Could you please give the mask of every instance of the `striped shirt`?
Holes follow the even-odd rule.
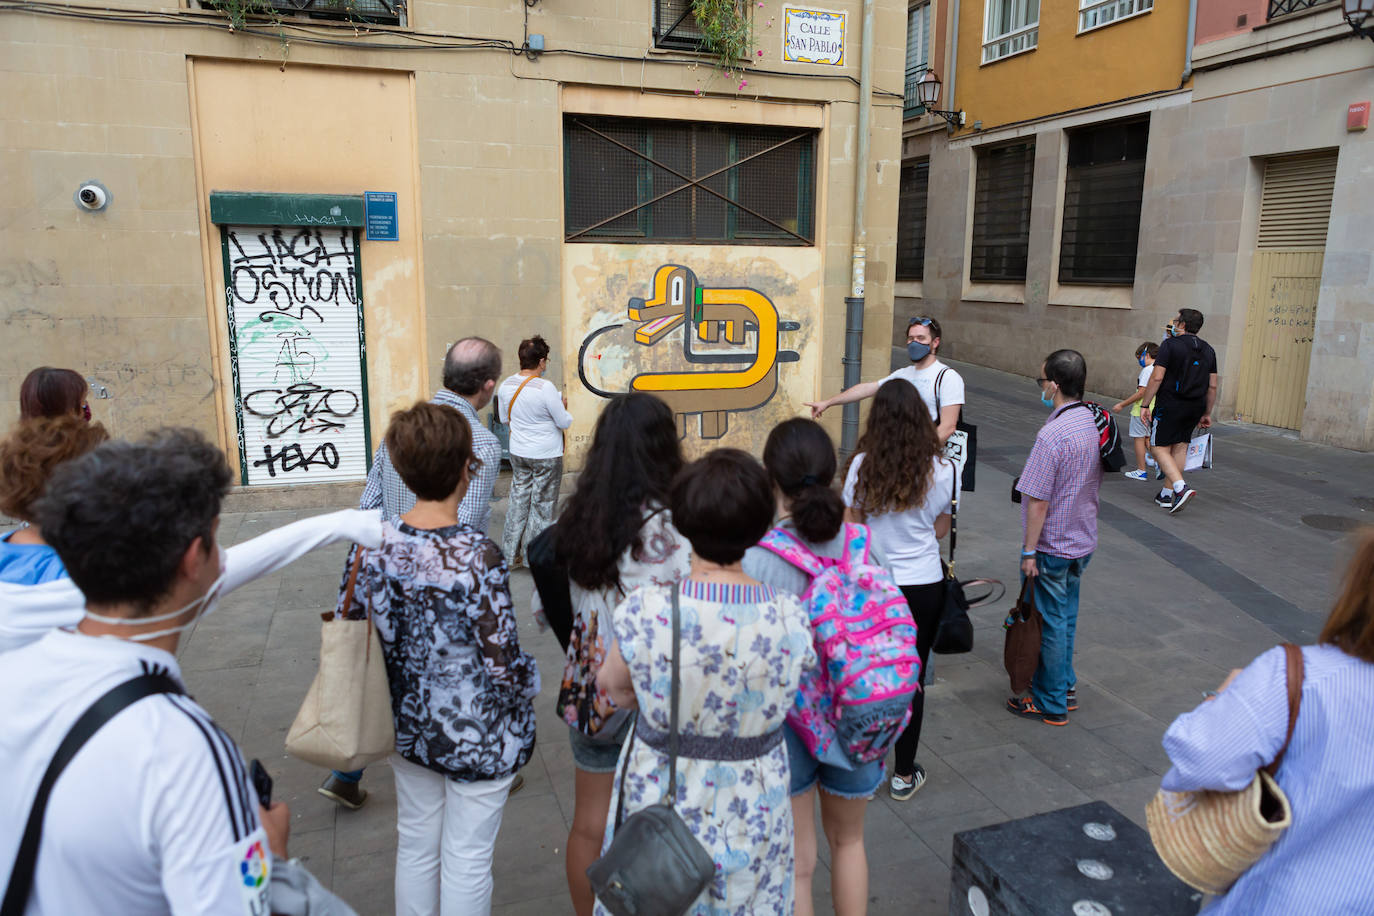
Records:
[[[1258,862],[1204,911],[1209,916],[1265,914],[1365,914],[1374,912],[1374,871],[1367,856],[1374,840],[1374,666],[1327,644],[1303,648],[1305,673],[1300,710],[1291,742],[1275,778],[1292,805],[1292,824]],[[1284,742],[1288,718],[1285,654],[1279,647],[1261,654],[1216,698],[1177,718],[1164,736],[1164,747],[1174,765],[1161,784],[1167,791],[1238,790],[1249,784],[1257,769],[1271,762]]]
[[[490,519],[490,502],[500,467],[501,453],[500,440],[482,424],[475,408],[464,398],[446,389],[440,389],[430,401],[453,407],[467,419],[472,432],[474,455],[481,463],[458,510],[457,522],[468,525],[486,535]],[[408,512],[415,505],[416,497],[406,486],[394,468],[384,440],[379,445],[359,505],[360,509],[382,508],[385,519],[391,519]]]
[[[1079,401],[1056,409],[1039,432],[1016,488],[1022,493],[1050,504],[1036,548],[1038,552],[1066,559],[1075,559],[1089,555],[1096,549],[1099,490],[1103,476],[1099,447],[1099,434],[1091,411],[1077,406]],[[1022,501],[1023,533],[1030,503]]]

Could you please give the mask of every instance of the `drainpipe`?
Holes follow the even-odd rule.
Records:
[[[960,6],[960,0],[953,0],[951,13],[950,46],[948,78],[945,82],[947,93],[947,101],[949,109],[959,110],[956,100],[956,88]],[[955,132],[952,128],[951,133]],[[1192,0],[1195,4],[1196,0]]]
[[[847,389],[860,382],[861,350],[863,333],[866,248],[866,201],[870,148],[870,122],[872,107],[872,65],[875,0],[864,0],[860,60],[859,106],[854,215],[854,231],[851,267],[851,293],[845,300],[846,310],[845,346],[843,360],[843,387]],[[859,420],[859,404],[843,405],[840,452],[845,457],[852,453],[857,443]]]
[[[1198,0],[1190,0],[1185,55],[1185,65],[1180,84],[1180,89],[1184,86],[1193,74],[1193,53],[1195,41]]]

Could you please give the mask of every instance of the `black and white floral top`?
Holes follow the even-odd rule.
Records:
[[[509,588],[509,572],[497,544],[466,524],[422,531],[394,518],[384,524],[381,548],[367,551],[359,568],[352,607],[338,610],[353,619],[362,618],[370,606],[383,647],[395,720],[397,753],[408,760],[460,782],[506,777],[529,761],[535,741],[535,716],[531,700],[539,693],[540,681],[535,659],[520,650]],[[346,567],[340,593],[341,605],[349,571]]]

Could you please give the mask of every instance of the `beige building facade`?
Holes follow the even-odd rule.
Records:
[[[1079,349],[1088,359],[1090,389],[1123,396],[1134,391],[1134,348],[1161,338],[1163,325],[1185,306],[1205,313],[1204,336],[1217,350],[1220,372],[1219,415],[1298,431],[1303,439],[1374,451],[1374,280],[1374,137],[1347,123],[1349,111],[1374,95],[1374,45],[1353,35],[1337,4],[1274,0],[1257,15],[1213,10],[1223,0],[1199,0],[1199,23],[1226,22],[1227,30],[1200,30],[1176,85],[1020,122],[982,123],[979,97],[956,87],[952,108],[963,109],[971,130],[952,135],[910,119],[903,148],[904,175],[929,170],[924,203],[904,192],[895,314],[929,313],[945,323],[945,354],[1034,378],[1045,355],[1061,346]],[[1059,79],[1087,80],[1068,51],[1042,63]],[[921,212],[921,277],[911,278],[911,214]],[[1121,21],[1091,32],[1125,30],[1155,15],[1147,2]],[[1052,24],[1048,2],[1038,24],[1041,43]],[[1053,96],[1056,83],[1046,75],[1041,92]]]
[[[223,444],[245,485],[276,485],[358,479],[394,410],[434,392],[447,345],[473,333],[498,343],[511,373],[518,340],[540,332],[555,348],[550,377],[567,392],[576,421],[568,440],[574,466],[606,395],[651,390],[672,404],[689,451],[727,444],[757,451],[773,422],[803,412],[802,402],[840,387],[846,296],[850,294],[863,15],[859,0],[825,4],[825,34],[840,37],[817,51],[784,40],[800,31],[779,2],[747,3],[754,27],[753,58],[725,73],[691,46],[690,24],[667,2],[414,2],[393,26],[288,17],[231,31],[217,10],[130,2],[60,17],[10,9],[0,14],[0,72],[7,100],[0,116],[0,213],[0,417],[14,417],[21,378],[39,364],[75,368],[111,395],[93,403],[97,416],[123,437],[166,423],[194,425]],[[865,378],[886,369],[892,304],[905,10],[895,3],[875,3],[867,211]],[[99,187],[105,205],[92,211],[77,198],[81,188]]]

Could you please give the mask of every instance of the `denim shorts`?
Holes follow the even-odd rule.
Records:
[[[790,769],[790,795],[794,797],[803,794],[819,783],[821,790],[833,796],[846,799],[867,799],[874,795],[881,784],[885,774],[885,764],[881,759],[861,765],[850,771],[817,761],[809,752],[790,726],[785,724],[783,728]]]
[[[574,761],[577,768],[585,772],[599,774],[607,774],[616,772],[619,756],[634,720],[634,715],[627,716],[610,740],[598,740],[584,734],[576,728],[569,727],[570,740]]]

